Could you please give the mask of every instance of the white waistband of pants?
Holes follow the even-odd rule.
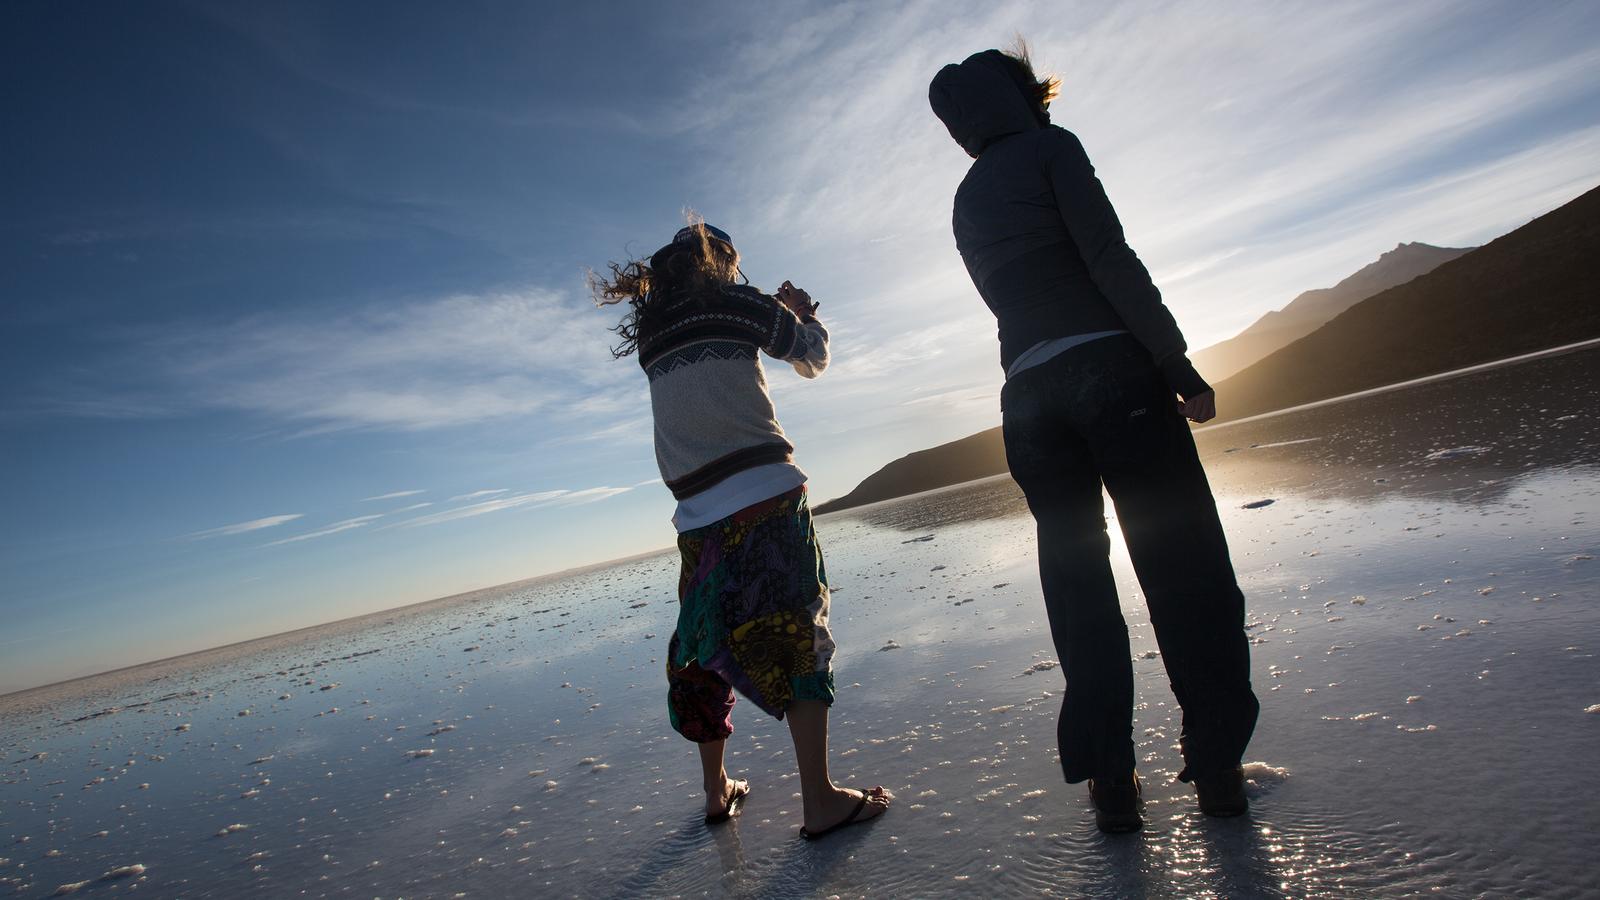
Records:
[[[1109,330],[1044,340],[1035,344],[1016,357],[1006,371],[1006,380],[1011,379],[1025,370],[1041,364],[1065,351],[1097,339],[1128,333],[1126,330]]]
[[[745,507],[787,492],[805,483],[807,478],[804,472],[792,463],[773,463],[740,471],[719,482],[706,490],[678,502],[672,521],[677,531],[682,532],[714,523]]]

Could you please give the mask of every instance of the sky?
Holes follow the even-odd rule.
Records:
[[[1488,241],[1600,184],[1600,21],[1589,2],[1230,2],[860,3],[87,3],[15,1],[0,10],[0,619],[0,693],[669,546],[672,503],[655,466],[646,382],[635,361],[610,358],[617,309],[593,306],[584,272],[653,251],[695,210],[734,236],[752,284],[771,290],[786,278],[811,292],[833,334],[834,365],[814,383],[769,365],[775,403],[817,500],[842,494],[889,459],[998,424],[999,363],[993,321],[971,287],[949,235],[950,199],[969,162],[928,109],[925,86],[939,66],[1026,35],[1039,68],[1064,78],[1052,118],[1081,137],[1140,255],[1194,348],[1228,337],[1305,289],[1329,286],[1404,240],[1463,247]]]

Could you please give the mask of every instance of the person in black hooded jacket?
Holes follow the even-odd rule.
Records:
[[[1234,816],[1247,810],[1240,764],[1260,707],[1250,686],[1244,607],[1213,498],[1184,418],[1203,423],[1215,415],[1214,393],[1186,357],[1187,344],[1144,266],[1126,242],[1122,227],[1077,136],[1051,123],[1047,108],[1060,82],[1037,78],[1025,54],[989,50],[942,68],[930,84],[930,105],[974,162],[955,194],[953,224],[957,247],[981,297],[996,316],[1006,381],[1001,397],[1007,461],[1037,520],[1041,581],[1052,633],[1066,680],[1058,734],[1064,776],[1070,784],[1087,780],[1098,826],[1107,831],[1135,830],[1142,824],[1132,736],[1133,679],[1129,641],[1110,564],[1101,485],[1111,494],[1174,692],[1183,709],[1181,781],[1194,782],[1203,813]]]

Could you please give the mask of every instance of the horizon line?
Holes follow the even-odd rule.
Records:
[[[465,590],[435,598],[409,603],[190,651],[0,693],[0,701],[39,691],[226,650],[383,615],[391,615],[484,593],[624,563],[672,551],[676,546],[666,546],[623,556],[542,573],[498,584]],[[1600,337],[1597,337],[1372,388],[1193,429],[1198,433],[1272,418],[1423,384],[1467,375],[1476,372],[1600,346]],[[1009,474],[1003,472],[838,510],[817,514],[816,518],[860,511],[880,504],[899,501]],[[831,498],[818,506],[841,498]]]

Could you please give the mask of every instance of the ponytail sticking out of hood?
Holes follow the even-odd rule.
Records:
[[[977,158],[985,148],[1005,136],[1048,126],[1050,122],[1048,111],[1034,99],[1034,83],[1020,65],[1000,51],[991,49],[970,56],[960,64],[947,64],[934,77],[929,88],[929,101],[934,112],[943,122],[951,135],[971,157]]]

